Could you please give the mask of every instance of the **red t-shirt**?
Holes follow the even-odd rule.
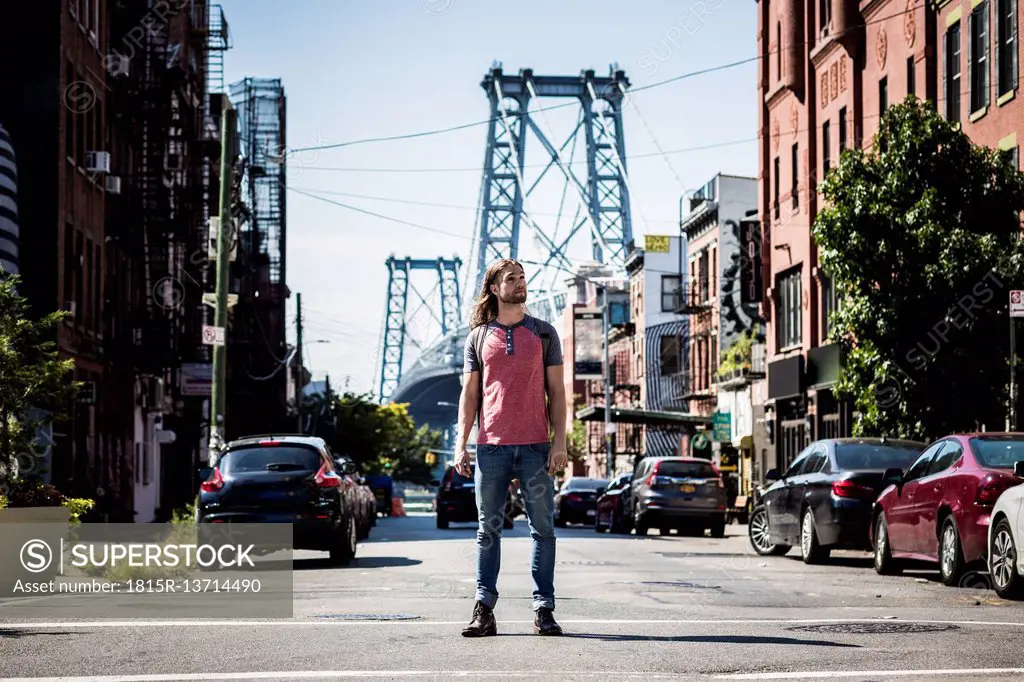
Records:
[[[563,361],[559,337],[552,324],[528,315],[517,324],[507,327],[495,321],[471,330],[466,342],[464,370],[466,374],[476,371],[483,371],[483,388],[478,426],[477,445],[516,445],[550,443],[551,439],[546,397],[546,367],[560,365]],[[477,357],[475,342],[478,334],[485,334],[481,359]],[[546,356],[543,351],[542,334],[551,336]]]

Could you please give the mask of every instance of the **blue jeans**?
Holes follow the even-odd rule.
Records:
[[[500,566],[500,543],[509,488],[512,479],[518,479],[532,538],[533,610],[543,607],[554,609],[554,573],[556,544],[554,529],[554,480],[547,471],[550,443],[505,446],[497,445],[477,445],[475,475],[475,491],[479,520],[477,539],[477,599],[493,609],[498,599],[497,582]]]

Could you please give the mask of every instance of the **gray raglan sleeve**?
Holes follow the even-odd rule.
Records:
[[[481,328],[478,327],[470,332],[467,336],[464,353],[464,373],[468,374],[480,370],[480,363],[476,353],[475,343],[476,337]]]
[[[548,324],[547,330],[550,334],[550,342],[547,354],[544,361],[545,366],[557,366],[563,364],[563,356],[560,338],[556,328],[552,325]]]

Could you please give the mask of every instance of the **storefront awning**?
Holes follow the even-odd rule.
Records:
[[[685,427],[712,426],[712,417],[679,412],[645,410],[621,408],[612,408],[610,418],[611,423],[620,423],[639,424],[649,426]],[[576,418],[585,422],[603,422],[605,418],[605,410],[603,406],[589,406],[576,411]]]

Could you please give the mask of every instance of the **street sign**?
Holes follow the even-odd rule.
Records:
[[[1012,290],[1010,293],[1010,303],[1009,307],[1010,317],[1024,317],[1024,291],[1018,290]]]
[[[204,324],[202,332],[202,342],[207,345],[225,345],[225,329],[222,327],[217,327]]]
[[[718,442],[732,442],[731,429],[731,413],[727,412],[715,412],[713,415],[713,439]]]
[[[654,235],[648,234],[643,236],[645,237],[644,250],[651,253],[670,253],[670,236],[666,235]]]

